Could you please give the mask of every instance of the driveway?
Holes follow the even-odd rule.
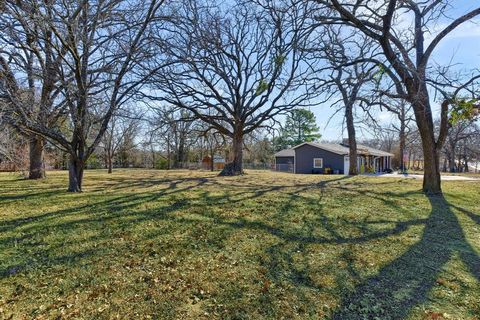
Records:
[[[402,178],[419,179],[419,180],[423,179],[423,175],[417,174],[407,174],[394,173],[390,174],[376,174],[371,176],[373,176],[397,178]],[[441,177],[442,181],[480,181],[480,179],[479,178],[463,176],[447,175],[442,175]]]

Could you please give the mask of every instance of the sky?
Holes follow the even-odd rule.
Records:
[[[480,19],[477,19],[472,22],[468,22],[460,26],[447,36],[437,47],[431,58],[437,63],[447,65],[453,63],[457,64],[455,68],[464,69],[480,69]],[[342,133],[343,123],[343,115],[340,113],[335,116],[328,123],[330,116],[331,118],[336,111],[327,104],[323,104],[309,108],[316,116],[318,125],[322,136],[322,140],[340,140],[346,137],[346,128]],[[459,0],[451,2],[455,5],[450,11],[450,16],[457,17],[466,13],[479,5],[480,1],[476,0]],[[358,140],[372,138],[371,134],[363,130],[358,130],[357,136]],[[379,114],[380,121],[387,123],[392,120],[392,116],[386,113]],[[442,20],[434,27],[438,30],[449,24],[449,20]],[[434,109],[437,106],[433,105]]]

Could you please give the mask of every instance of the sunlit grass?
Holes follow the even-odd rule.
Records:
[[[141,319],[244,319],[267,318],[323,319],[349,317],[368,320],[381,314],[380,320],[404,314],[411,319],[477,319],[480,312],[480,271],[473,266],[480,261],[480,181],[444,181],[445,199],[429,198],[420,193],[421,181],[391,178],[294,175],[250,170],[246,176],[222,178],[211,172],[119,170],[110,175],[103,171],[87,171],[83,194],[66,193],[67,172],[50,172],[45,181],[28,181],[11,174],[0,174],[0,318],[30,318]],[[445,262],[425,261],[436,260],[436,251]]]

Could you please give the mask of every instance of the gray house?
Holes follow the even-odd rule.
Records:
[[[320,143],[305,142],[290,149],[283,150],[275,154],[275,170],[280,171],[306,174],[323,173],[348,174],[349,162],[349,150],[348,145],[344,144]],[[391,160],[393,154],[358,144],[357,149],[358,154],[357,161],[357,168],[360,173],[369,172],[383,172],[391,169]]]

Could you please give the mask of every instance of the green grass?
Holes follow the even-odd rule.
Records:
[[[444,197],[427,197],[420,193],[421,180],[393,178],[294,175],[254,171],[240,177],[220,178],[209,172],[119,170],[110,175],[103,171],[87,171],[83,194],[65,193],[67,172],[50,172],[45,181],[28,181],[11,174],[0,174],[0,318],[27,319],[260,319],[480,319],[480,181],[449,181],[443,183]]]

